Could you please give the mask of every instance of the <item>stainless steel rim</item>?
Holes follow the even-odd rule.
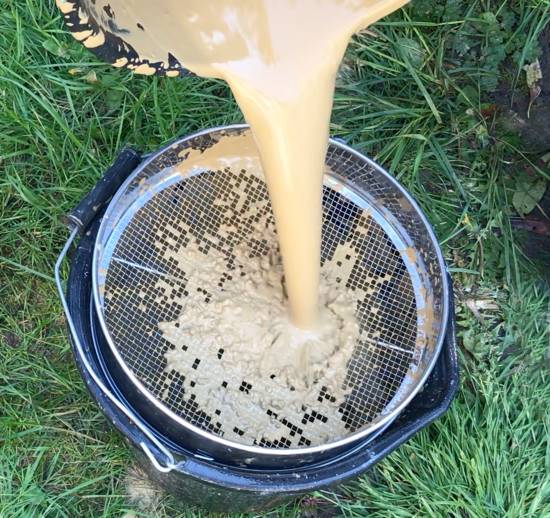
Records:
[[[170,418],[190,431],[199,435],[208,440],[257,455],[282,455],[287,456],[311,454],[345,446],[360,440],[390,424],[410,402],[422,387],[431,372],[439,354],[443,343],[448,321],[448,283],[445,263],[432,228],[417,204],[395,179],[376,163],[339,141],[330,139],[331,145],[342,149],[368,164],[394,186],[412,206],[421,220],[437,254],[437,261],[442,274],[442,302],[443,306],[440,330],[431,360],[407,397],[403,399],[388,413],[363,430],[353,433],[345,438],[318,446],[294,448],[270,448],[247,445],[222,438],[193,425],[170,410],[148,391],[142,383],[127,366],[111,337],[103,315],[99,293],[100,281],[98,277],[99,267],[98,262],[103,251],[101,246],[109,232],[113,217],[116,213],[117,204],[137,175],[165,150],[172,145],[167,146],[151,156],[131,175],[119,189],[110,204],[101,223],[94,248],[92,270],[92,275],[94,302],[98,311],[100,324],[110,348],[127,376],[151,402]],[[183,142],[214,132],[248,129],[248,125],[232,125],[205,129],[177,141]]]

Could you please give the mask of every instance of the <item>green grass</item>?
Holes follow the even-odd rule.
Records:
[[[444,250],[455,283],[462,383],[458,396],[447,414],[379,464],[374,470],[336,493],[323,493],[274,511],[273,516],[501,517],[550,517],[550,325],[548,288],[524,253],[511,225],[512,195],[525,172],[548,180],[550,172],[516,135],[499,133],[492,93],[500,76],[521,95],[527,90],[522,66],[536,58],[538,38],[550,20],[550,3],[546,0],[415,2],[413,6],[373,27],[374,34],[355,38],[340,75],[331,131],[386,166],[415,196],[433,224]],[[180,80],[136,77],[98,62],[68,35],[51,3],[38,0],[0,0],[0,467],[0,517],[68,516],[121,517],[132,510],[139,516],[206,516],[197,512],[177,510],[176,502],[154,494],[136,495],[127,470],[133,463],[128,449],[91,402],[73,363],[52,275],[54,261],[67,235],[58,218],[71,209],[94,183],[122,145],[129,143],[144,151],[154,150],[175,136],[211,126],[243,120],[224,83],[194,78]]]

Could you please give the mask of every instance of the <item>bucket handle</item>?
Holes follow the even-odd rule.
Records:
[[[143,451],[151,463],[159,472],[167,473],[173,470],[177,464],[172,454],[155,436],[136,414],[119,400],[103,382],[92,367],[84,353],[84,349],[77,332],[67,301],[61,277],[61,266],[73,242],[78,234],[82,234],[98,212],[100,207],[104,206],[130,172],[134,170],[140,162],[139,154],[132,150],[124,150],[105,174],[102,179],[65,219],[66,225],[70,228],[71,232],[56,261],[54,271],[56,285],[72,338],[87,373],[111,402],[142,432],[163,456],[163,461],[159,461],[152,449],[142,440],[139,444]]]

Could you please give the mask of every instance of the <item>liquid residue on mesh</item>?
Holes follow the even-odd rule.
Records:
[[[353,296],[324,275],[320,295],[321,311],[319,329],[314,332],[299,331],[289,324],[284,294],[282,266],[276,250],[261,255],[249,245],[266,238],[268,230],[261,220],[248,240],[235,248],[233,257],[229,258],[214,250],[204,255],[194,243],[183,249],[178,259],[188,274],[187,291],[182,314],[176,321],[159,323],[165,339],[176,347],[166,352],[167,371],[177,373],[184,379],[180,389],[191,396],[203,412],[224,429],[224,437],[258,443],[285,440],[298,443],[302,437],[309,441],[323,442],[346,433],[339,408],[348,392],[345,382],[347,365],[353,352],[359,333]],[[223,287],[211,293],[206,303],[202,288],[223,283]],[[296,426],[294,437],[289,436],[288,422]],[[308,426],[308,434],[303,436],[304,418]]]
[[[178,389],[200,409],[201,414],[218,428],[224,438],[255,444],[293,446],[315,445],[333,441],[348,434],[342,406],[352,387],[348,380],[347,369],[360,335],[356,312],[358,294],[363,295],[362,289],[355,293],[341,285],[341,277],[349,278],[355,258],[350,245],[341,244],[322,269],[320,295],[320,316],[318,330],[309,332],[300,331],[289,325],[284,291],[283,270],[276,245],[276,238],[267,213],[252,225],[246,238],[227,255],[215,250],[201,251],[199,244],[192,241],[172,257],[186,273],[187,283],[182,313],[177,320],[158,324],[163,336],[173,347],[166,352],[166,372],[179,377]],[[220,230],[224,235],[237,231],[229,226]],[[380,282],[390,281],[387,275],[381,277]],[[257,211],[259,206],[253,206],[248,210]]]
[[[321,299],[323,328],[318,339],[289,351],[283,281],[272,212],[262,179],[255,172],[257,168],[239,163],[236,167],[188,178],[157,195],[139,211],[121,236],[108,270],[105,309],[108,326],[126,363],[157,399],[179,416],[202,429],[235,442],[280,448],[311,446],[331,442],[356,432],[379,415],[399,388],[410,363],[415,344],[415,307],[410,282],[399,253],[370,215],[331,189],[325,187],[323,233]],[[334,329],[343,331],[335,336],[325,336]],[[262,334],[262,340],[250,339]]]

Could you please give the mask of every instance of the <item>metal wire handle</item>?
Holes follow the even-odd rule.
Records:
[[[154,453],[144,441],[139,442],[140,446],[147,457],[154,467],[160,472],[167,473],[186,462],[187,461],[176,462],[171,452],[159,441],[145,424],[137,417],[135,413],[118,399],[103,382],[93,369],[85,355],[83,347],[78,335],[66,298],[60,271],[63,262],[72,243],[79,232],[79,228],[75,227],[71,232],[55,264],[54,272],[56,284],[71,335],[82,362],[87,372],[103,393],[156,447],[165,457],[163,462],[159,461]]]

